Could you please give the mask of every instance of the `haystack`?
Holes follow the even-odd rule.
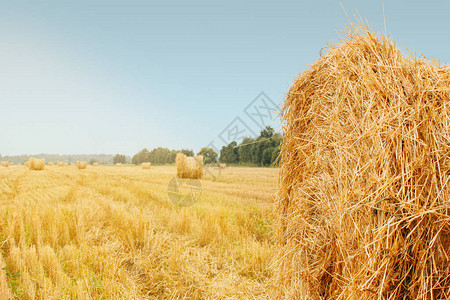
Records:
[[[9,167],[9,162],[7,161],[1,161],[1,166],[4,167]]]
[[[14,162],[9,162],[9,166],[14,166]]]
[[[279,248],[276,276],[277,298],[306,299],[450,299],[450,68],[415,57],[405,57],[396,49],[390,39],[374,35],[363,28],[349,30],[349,39],[337,46],[333,46],[308,69],[300,74],[286,95],[283,111],[284,140],[282,146],[280,178],[280,189],[277,196],[277,237]]]
[[[115,166],[120,167],[122,166],[122,163],[116,163]]]
[[[219,169],[225,169],[226,168],[226,164],[224,163],[220,163],[219,165]]]
[[[144,169],[150,169],[151,167],[151,163],[147,162],[146,163],[142,163],[141,165],[143,170]]]
[[[87,162],[85,161],[77,161],[76,164],[77,169],[86,169],[87,167]]]
[[[178,178],[203,179],[203,156],[200,155],[195,157],[188,157],[182,153],[178,153],[176,157],[177,173]]]
[[[29,170],[44,170],[45,166],[45,159],[34,159],[32,156],[29,160],[28,165]]]
[[[48,166],[53,166],[54,164],[55,163],[49,162],[48,161]]]
[[[93,166],[98,166],[100,164],[97,162],[93,162]]]

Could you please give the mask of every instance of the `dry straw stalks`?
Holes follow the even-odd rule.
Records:
[[[277,276],[278,297],[297,299],[450,299],[450,68],[421,58],[403,56],[395,47],[389,38],[376,36],[363,27],[350,27],[348,40],[332,47],[307,70],[299,75],[287,94],[283,110],[285,136],[282,147],[280,178],[280,188],[277,198],[277,237],[280,248],[277,261]]]
[[[188,157],[182,153],[178,153],[176,157],[177,173],[178,178],[200,179],[204,178],[203,177],[203,156],[200,155],[195,157]]]

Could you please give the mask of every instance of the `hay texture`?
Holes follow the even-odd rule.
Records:
[[[141,165],[143,170],[144,169],[150,169],[151,167],[151,163],[147,162],[146,163],[142,163]]]
[[[349,39],[331,48],[298,77],[287,93],[282,113],[284,133],[281,158],[280,185],[276,203],[278,254],[276,265],[277,298],[304,299],[450,299],[450,68],[415,57],[404,57],[395,47],[390,39],[377,36],[362,27],[349,29]]]
[[[1,161],[1,166],[4,167],[9,167],[9,162],[7,161]]]
[[[219,165],[219,169],[225,169],[226,168],[226,164],[224,163],[220,163]]]
[[[55,163],[49,162],[48,161],[48,166],[53,166],[54,164]]]
[[[87,162],[85,161],[77,161],[76,164],[77,169],[86,169],[87,167]]]
[[[203,156],[200,155],[195,157],[188,157],[182,153],[178,153],[176,157],[177,177],[181,178],[198,179],[203,179]]]
[[[28,166],[29,170],[44,170],[45,166],[45,159],[36,159],[32,157],[31,157],[29,161],[28,162]]]

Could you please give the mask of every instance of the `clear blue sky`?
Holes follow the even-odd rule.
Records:
[[[263,90],[275,103],[281,103],[284,94],[298,73],[304,70],[319,57],[319,50],[329,41],[337,41],[348,21],[339,1],[85,1],[24,1],[0,1],[0,155],[48,153],[117,153],[134,154],[144,147],[192,148],[196,151],[216,139],[225,127],[238,116],[245,120],[244,108]],[[438,57],[444,62],[450,58],[449,17],[450,5],[445,1],[385,1],[384,7],[388,32],[394,39],[399,48],[418,51],[429,57]],[[382,1],[351,1],[341,0],[342,4],[353,21],[357,12],[377,32],[384,32]]]

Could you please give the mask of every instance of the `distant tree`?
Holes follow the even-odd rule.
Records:
[[[166,157],[166,164],[174,164],[176,159],[176,156],[178,152],[175,150],[171,150],[169,154]]]
[[[194,156],[194,154],[193,150],[187,149],[182,149],[179,151],[187,156],[192,156],[190,157]]]
[[[211,148],[204,147],[196,154],[198,155],[202,155],[204,158],[204,163],[207,164],[215,163],[217,162],[218,154]]]
[[[223,163],[234,164],[238,164],[239,162],[239,156],[238,152],[237,143],[238,142],[234,141],[227,145],[228,146],[223,146],[221,150],[220,155],[219,161]]]
[[[252,148],[254,140],[253,138],[247,137],[245,138],[244,138],[239,146],[238,150],[239,162],[242,163],[251,163],[252,161]]]
[[[126,161],[126,156],[122,154],[116,154],[113,159],[113,163],[115,164],[120,163],[124,164],[128,161]]]
[[[268,126],[266,126],[262,131],[261,129],[260,136],[260,137],[265,138],[271,138],[274,134],[274,129],[272,127]]]
[[[94,158],[92,158],[91,160],[90,158],[89,164],[92,165],[95,163],[98,163],[98,160]]]

